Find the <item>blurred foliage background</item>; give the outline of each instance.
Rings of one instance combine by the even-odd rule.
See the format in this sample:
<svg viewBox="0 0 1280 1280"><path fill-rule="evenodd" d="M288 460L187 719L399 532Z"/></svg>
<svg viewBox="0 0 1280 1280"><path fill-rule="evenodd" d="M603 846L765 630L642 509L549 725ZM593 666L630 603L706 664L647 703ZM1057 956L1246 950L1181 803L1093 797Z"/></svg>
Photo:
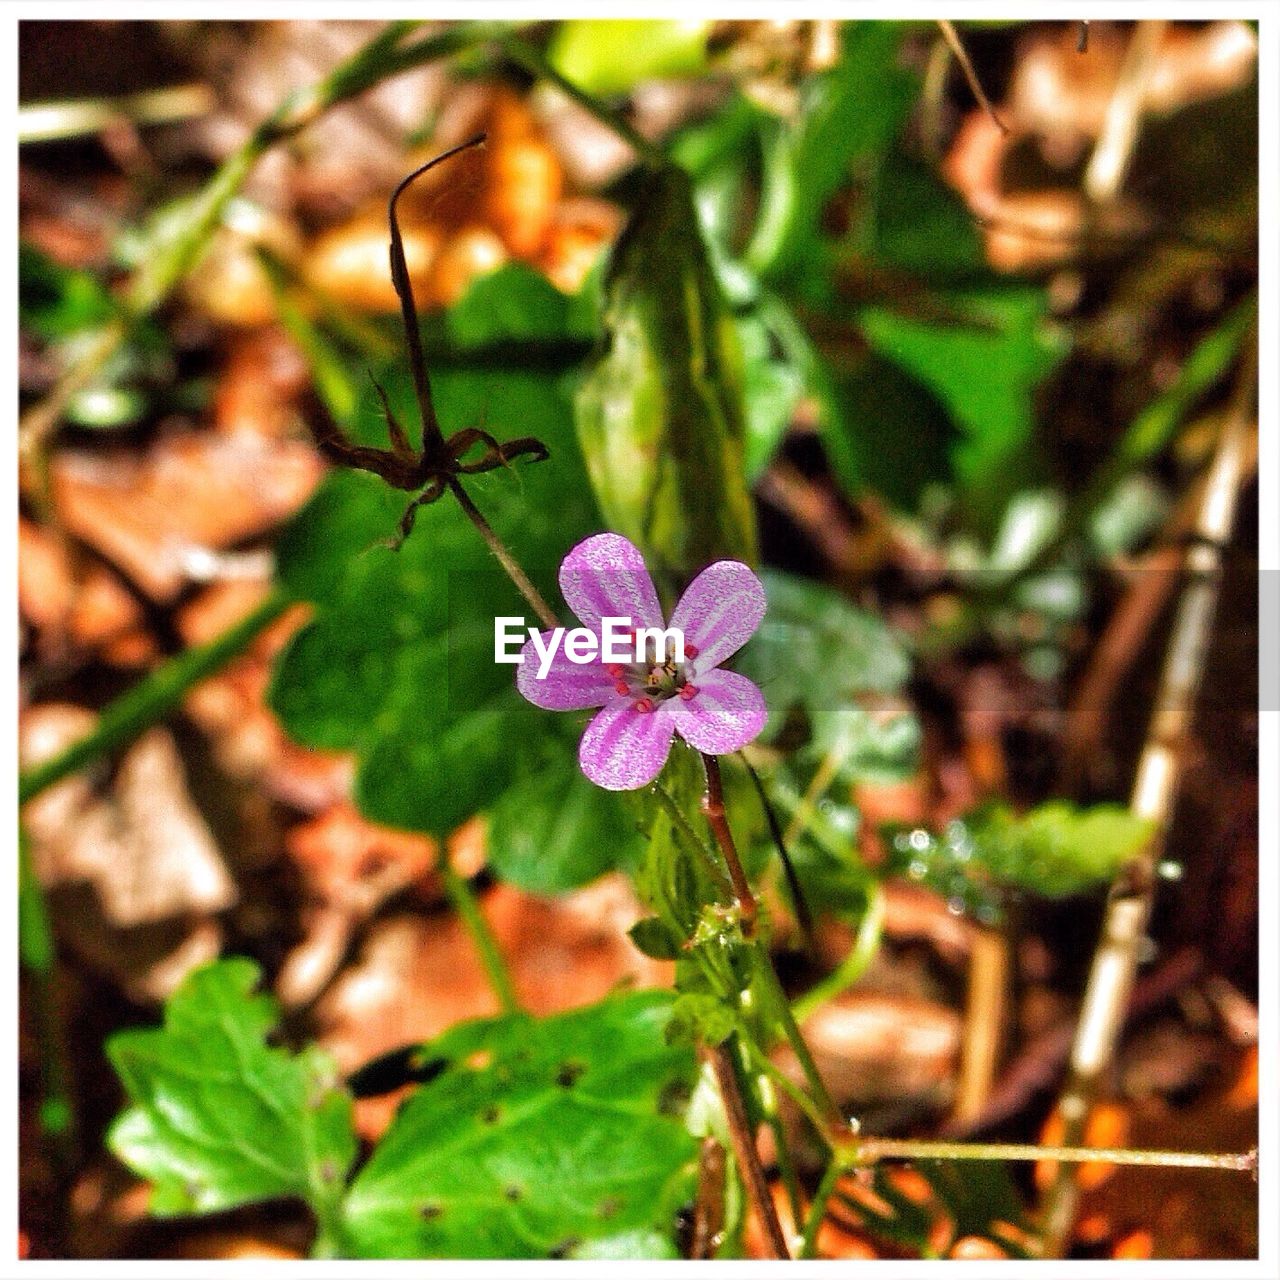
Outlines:
<svg viewBox="0 0 1280 1280"><path fill-rule="evenodd" d="M1250 410L1257 276L1257 34L1246 23L973 23L960 31L985 107L937 23L579 21L405 29L350 22L26 22L20 25L20 679L23 798L22 1247L33 1256L295 1256L309 1248L391 1255L615 1251L662 1257L687 1248L689 1138L667 1104L692 1078L688 1058L648 1034L659 1015L649 996L604 997L620 984L671 985L670 939L626 933L666 889L653 881L655 828L578 773L575 728L528 706L491 659L491 617L523 608L454 502L425 507L401 551L384 548L407 499L370 474L325 467L316 430L389 445L372 373L403 420L417 421L387 260L386 194L411 166L483 129L488 140L410 190L402 206L405 250L441 423L544 440L552 458L475 478L469 491L550 599L560 558L583 535L611 526L642 545L665 593L723 554L762 565L771 609L739 666L766 690L771 720L752 755L796 866L786 878L747 774L727 774L732 811L772 915L774 957L833 1090L869 1131L1047 1134L1104 887L1152 833L1124 804L1157 684L1184 540L1226 426ZM1250 455L1176 821L1159 870L1168 881L1116 1074L1116 1100L1089 1141L1247 1148L1256 989L1256 508ZM477 899L528 1011L543 1016L602 1000L600 1022L547 1022L522 1090L532 1127L499 1140L520 1195L459 1224L403 1197L450 1184L456 1167L414 1163L460 1097L483 1110L506 1077L455 1069L421 1086L342 1201L345 1168L386 1133L399 1095L373 1089L288 1129L299 1150L330 1152L299 1185L168 1147L145 1103L186 1035L222 1060L199 1010L225 1002L260 1076L298 1102L411 1040L458 1064L474 1049L464 1019L498 1010L462 924ZM982 1190L924 1166L842 1188L814 1245L825 1257L1016 1254L1034 1180L993 1172ZM1104 1169L1086 1189L1075 1256L1253 1256L1253 1188L1164 1172L1160 1196ZM575 1125L546 1081L561 1036L581 1045L587 1110L614 1091L606 1048L635 1042L633 1168L616 1173L657 1215L607 1219L608 1187L537 1200L547 1169L522 1153ZM995 940L1001 975L993 1061L974 1066L974 974ZM150 1219L142 1174L170 1212L219 1211L214 1219ZM620 1144L586 1121L580 1163ZM484 1042L501 1066L519 1029ZM297 1059L261 1046L277 1024Z"/></svg>

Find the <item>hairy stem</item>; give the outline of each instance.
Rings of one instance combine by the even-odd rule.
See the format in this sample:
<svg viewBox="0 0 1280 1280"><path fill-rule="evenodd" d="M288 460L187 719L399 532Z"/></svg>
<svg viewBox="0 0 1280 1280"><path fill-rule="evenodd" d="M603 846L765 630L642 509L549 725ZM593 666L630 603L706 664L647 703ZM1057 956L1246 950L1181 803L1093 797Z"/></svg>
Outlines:
<svg viewBox="0 0 1280 1280"><path fill-rule="evenodd" d="M508 1014L522 1012L522 1007L516 993L513 981L495 937L482 911L469 881L453 868L446 850L442 845L439 866L447 896L476 949L487 976L504 1012Z"/></svg>
<svg viewBox="0 0 1280 1280"><path fill-rule="evenodd" d="M538 617L544 628L553 629L559 625L555 614L456 477L449 477L449 487L467 517L480 534L513 583Z"/></svg>
<svg viewBox="0 0 1280 1280"><path fill-rule="evenodd" d="M702 757L707 785L702 807L708 823L724 857L740 911L744 932L750 935L757 917L758 910L756 901L740 859L725 810L722 779L718 759L713 755L703 753Z"/></svg>
<svg viewBox="0 0 1280 1280"><path fill-rule="evenodd" d="M754 1132L750 1124L734 1061L733 1047L736 1037L732 1036L723 1043L705 1050L712 1067L723 1104L736 1162L742 1175L749 1199L764 1231L772 1256L777 1259L790 1259L790 1253L776 1211L760 1159Z"/></svg>
<svg viewBox="0 0 1280 1280"><path fill-rule="evenodd" d="M1241 479L1248 470L1257 349L1251 343L1238 374L1232 407L1223 426L1185 563L1188 578L1176 615L1145 746L1139 760L1130 802L1132 812L1155 823L1156 833L1141 853L1122 868L1112 886L1076 1029L1067 1081L1058 1104L1067 1145L1077 1144L1083 1134L1091 1104L1114 1056L1155 897L1156 864L1171 815L1182 761L1181 756L1205 662L1219 588L1223 548L1232 534ZM1079 1186L1069 1170L1060 1169L1041 1204L1047 1254L1057 1256L1066 1248L1075 1215Z"/></svg>
<svg viewBox="0 0 1280 1280"><path fill-rule="evenodd" d="M100 757L128 745L149 727L162 720L196 684L224 667L283 613L292 600L282 589L275 589L247 616L209 643L191 648L163 664L105 708L91 732L50 759L19 773L19 803L23 806L52 785L73 774Z"/></svg>

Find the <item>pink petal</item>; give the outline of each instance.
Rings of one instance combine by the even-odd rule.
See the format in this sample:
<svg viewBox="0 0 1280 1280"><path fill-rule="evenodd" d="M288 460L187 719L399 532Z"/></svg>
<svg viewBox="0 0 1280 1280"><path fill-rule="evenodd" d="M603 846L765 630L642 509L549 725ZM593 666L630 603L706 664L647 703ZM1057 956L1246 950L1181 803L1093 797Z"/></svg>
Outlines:
<svg viewBox="0 0 1280 1280"><path fill-rule="evenodd" d="M639 789L652 781L661 771L669 753L673 728L670 701L659 704L650 712L639 712L630 698L619 696L616 701L606 704L587 726L580 743L579 756L581 766L588 779L600 787L614 791Z"/></svg>
<svg viewBox="0 0 1280 1280"><path fill-rule="evenodd" d="M572 549L563 559L559 575L560 587L566 602L583 624L597 631L602 617L630 618L633 626L662 627L663 615L656 591L640 551L626 537L606 532L587 538Z"/></svg>
<svg viewBox="0 0 1280 1280"><path fill-rule="evenodd" d="M577 664L567 658L563 643L558 647L544 679L537 678L542 661L531 637L521 649L522 663L517 669L516 684L521 694L534 705L551 710L576 710L602 706L615 695L612 680L601 663ZM545 630L540 633L545 648L552 633Z"/></svg>
<svg viewBox="0 0 1280 1280"><path fill-rule="evenodd" d="M726 560L712 563L696 577L683 594L672 615L671 626L683 629L686 652L691 643L698 649L694 670L704 673L718 666L738 650L757 629L765 613L766 599L762 582L750 568L738 561Z"/></svg>
<svg viewBox="0 0 1280 1280"><path fill-rule="evenodd" d="M763 696L755 684L744 676L725 670L715 670L696 678L697 693L687 701L677 698L665 704L671 707L676 729L689 745L704 753L720 755L738 750L754 739L761 732L767 717L767 707Z"/></svg>

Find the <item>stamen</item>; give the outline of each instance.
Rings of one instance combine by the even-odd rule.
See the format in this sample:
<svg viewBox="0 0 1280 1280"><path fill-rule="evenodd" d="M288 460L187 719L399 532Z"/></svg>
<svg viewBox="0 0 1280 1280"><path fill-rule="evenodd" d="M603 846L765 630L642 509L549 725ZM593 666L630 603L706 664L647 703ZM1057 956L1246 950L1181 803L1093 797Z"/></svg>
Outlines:
<svg viewBox="0 0 1280 1280"><path fill-rule="evenodd" d="M614 684L615 690L618 694L627 694L631 691L629 685L624 681L620 679Z"/></svg>
<svg viewBox="0 0 1280 1280"><path fill-rule="evenodd" d="M611 664L606 667L607 674L615 680L620 680L624 673L624 668L618 664Z"/></svg>
<svg viewBox="0 0 1280 1280"><path fill-rule="evenodd" d="M686 659L693 659L697 657L700 651L698 647L691 643L686 643L684 650Z"/></svg>
<svg viewBox="0 0 1280 1280"><path fill-rule="evenodd" d="M651 699L647 697L641 697L634 703L634 707L638 712L645 713L652 712L654 705Z"/></svg>
<svg viewBox="0 0 1280 1280"><path fill-rule="evenodd" d="M686 702L690 700L699 692L698 688L690 684L684 684L679 691L679 697Z"/></svg>

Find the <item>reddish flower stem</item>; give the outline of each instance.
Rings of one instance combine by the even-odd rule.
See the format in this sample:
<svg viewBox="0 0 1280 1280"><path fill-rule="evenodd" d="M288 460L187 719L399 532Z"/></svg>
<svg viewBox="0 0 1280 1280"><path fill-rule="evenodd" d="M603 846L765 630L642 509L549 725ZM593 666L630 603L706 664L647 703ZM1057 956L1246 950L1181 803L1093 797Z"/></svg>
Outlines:
<svg viewBox="0 0 1280 1280"><path fill-rule="evenodd" d="M772 1255L775 1259L790 1260L790 1254L763 1169L739 1084L731 1050L732 1036L726 1042L704 1050L714 1071L724 1108L736 1161L743 1176L748 1197L765 1233Z"/></svg>
<svg viewBox="0 0 1280 1280"><path fill-rule="evenodd" d="M703 753L702 757L707 785L707 789L702 804L703 811L724 857L740 910L744 933L750 937L758 913L757 904L737 851L725 811L722 780L718 760L714 755Z"/></svg>

